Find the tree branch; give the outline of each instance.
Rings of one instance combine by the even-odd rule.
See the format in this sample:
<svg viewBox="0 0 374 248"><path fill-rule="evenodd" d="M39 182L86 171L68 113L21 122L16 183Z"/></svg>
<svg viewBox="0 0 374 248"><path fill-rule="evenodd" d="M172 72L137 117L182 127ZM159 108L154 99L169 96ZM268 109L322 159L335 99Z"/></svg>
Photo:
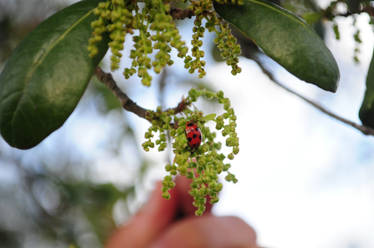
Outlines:
<svg viewBox="0 0 374 248"><path fill-rule="evenodd" d="M142 118L147 119L147 112L151 111L143 108L139 106L126 95L117 85L115 81L110 73L105 73L100 67L96 67L95 72L95 74L99 81L100 81L106 85L113 93L119 100L121 104L124 109L137 115Z"/></svg>
<svg viewBox="0 0 374 248"><path fill-rule="evenodd" d="M336 4L332 4L334 5L331 5L324 10L322 12L323 16L330 20L334 18L339 16L342 17L347 17L351 16L355 14L367 13L369 16L374 17L374 7L370 5L363 6L362 8L352 12L348 10L344 13L332 13L334 12L336 8Z"/></svg>
<svg viewBox="0 0 374 248"><path fill-rule="evenodd" d="M259 59L260 58L253 58L253 59L258 65L262 71L270 80L272 82L281 88L294 95L311 105L323 113L337 120L358 130L364 134L367 135L374 135L374 129L371 128L363 125L358 124L352 121L342 117L336 114L317 103L310 99L291 89L279 82L274 76L264 65Z"/></svg>
<svg viewBox="0 0 374 248"><path fill-rule="evenodd" d="M193 10L188 9L172 8L171 7L170 14L174 20L179 19L181 19L190 18L195 15Z"/></svg>
<svg viewBox="0 0 374 248"><path fill-rule="evenodd" d="M100 67L96 67L95 74L99 81L106 85L113 93L117 97L121 104L124 109L135 114L140 117L145 119L151 122L153 120L150 114L154 112L144 108L138 105L127 96L117 85L111 74L103 71ZM177 106L173 108L166 109L164 112L173 112L175 115L181 112L188 107L191 103L182 98L181 102L179 102Z"/></svg>

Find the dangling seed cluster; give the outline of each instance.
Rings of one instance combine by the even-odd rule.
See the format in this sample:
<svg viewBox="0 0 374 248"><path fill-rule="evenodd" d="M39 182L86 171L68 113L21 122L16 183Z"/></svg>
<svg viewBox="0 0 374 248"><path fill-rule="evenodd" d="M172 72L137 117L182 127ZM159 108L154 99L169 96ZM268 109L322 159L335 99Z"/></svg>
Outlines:
<svg viewBox="0 0 374 248"><path fill-rule="evenodd" d="M196 101L200 96L222 104L224 109L224 113L218 116L211 114L205 115L200 111L196 109L192 110L187 107L181 112L176 113L176 110L162 111L160 107L156 112L149 113L149 117L153 120L151 126L145 134L146 141L143 144L144 151L148 151L157 145L159 151L163 151L167 146L167 138L166 133L170 134L174 156L173 163L165 165L165 169L169 174L163 179L163 198L170 198L169 190L175 186L173 179L174 176L179 175L192 179L191 187L189 192L194 200L193 205L197 208L195 215L202 215L205 210L205 206L208 198L212 204L218 202L218 193L222 190L222 185L219 181L219 176L222 172L226 172L225 180L236 183L237 179L229 170L231 166L225 159L232 160L239 151L239 140L236 131L236 116L232 107L229 99L224 97L222 90L216 93L206 90L201 90L191 89L185 101L186 106ZM186 122L192 122L197 124L201 131L202 135L202 144L196 149L191 149L188 143L185 133ZM231 148L231 152L226 155L220 152L222 145L216 138L216 131L219 131L226 139L226 146ZM206 124L211 121L215 122L215 131L212 131ZM154 140L155 134L158 134L158 139Z"/></svg>
<svg viewBox="0 0 374 248"><path fill-rule="evenodd" d="M192 47L191 53L188 53L188 49L184 41L182 41L179 32L171 15L171 8L169 2L161 0L144 0L140 1L126 0L107 0L98 4L97 8L94 9L94 13L98 18L92 22L93 34L89 41L88 49L91 57L98 53L97 43L103 39L103 35L108 34L110 39L109 46L112 52L111 59L111 70L114 71L119 68L125 41L126 35L130 34L134 43L133 47L130 52L130 57L132 61L131 66L123 70L124 77L128 78L135 74L140 77L143 85L150 86L152 78L149 72L152 68L155 73L160 73L163 68L174 63L170 54L173 47L177 52L177 56L184 59L185 67L191 73L198 72L199 77L203 77L206 73L204 68L206 63L204 59L204 52L202 49L204 33L207 28L209 32L214 32L218 35L215 40L221 55L232 68L232 74L237 74L242 70L238 66L238 57L240 54L240 47L237 43L236 38L232 35L228 24L218 17L213 8L212 0L185 1L188 5L187 9L192 10L195 18L191 43Z"/></svg>

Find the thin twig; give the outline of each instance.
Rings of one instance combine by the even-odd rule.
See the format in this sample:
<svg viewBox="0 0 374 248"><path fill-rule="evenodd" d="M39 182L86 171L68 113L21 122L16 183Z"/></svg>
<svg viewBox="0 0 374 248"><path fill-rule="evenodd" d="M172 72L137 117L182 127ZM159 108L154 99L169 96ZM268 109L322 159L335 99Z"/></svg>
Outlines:
<svg viewBox="0 0 374 248"><path fill-rule="evenodd" d="M189 9L172 8L171 7L170 14L174 20L179 19L191 18L191 17L195 15L193 10Z"/></svg>
<svg viewBox="0 0 374 248"><path fill-rule="evenodd" d="M147 113L151 110L143 109L145 108L139 106L126 95L117 85L115 81L110 73L105 73L100 67L96 67L95 73L99 81L100 81L106 85L120 101L122 106L124 109L137 115L142 118L147 119Z"/></svg>
<svg viewBox="0 0 374 248"><path fill-rule="evenodd" d="M315 108L327 115L337 120L358 130L364 134L367 135L374 135L374 129L371 128L363 125L358 124L352 121L342 117L336 114L329 110L312 100L289 88L283 84L278 81L271 72L267 69L266 68L262 62L256 57L257 58L253 58L253 59L258 65L262 71L270 80L272 82L281 88L294 95L311 105Z"/></svg>
<svg viewBox="0 0 374 248"><path fill-rule="evenodd" d="M152 121L150 113L153 113L153 111L144 108L138 105L127 96L117 85L111 74L103 71L100 67L96 67L95 74L99 81L106 85L120 101L123 108L128 111L133 113L140 117L145 119L149 121ZM183 111L186 107L190 105L183 97L180 103L179 101L177 107L167 109L163 112L173 112L173 114L177 114Z"/></svg>
<svg viewBox="0 0 374 248"><path fill-rule="evenodd" d="M332 13L336 11L337 4L333 4L335 5L331 5L324 10L322 12L322 16L330 20L336 17L348 17L356 14L367 13L369 16L374 17L374 7L370 5L367 5L353 12L352 12L348 10L344 13Z"/></svg>

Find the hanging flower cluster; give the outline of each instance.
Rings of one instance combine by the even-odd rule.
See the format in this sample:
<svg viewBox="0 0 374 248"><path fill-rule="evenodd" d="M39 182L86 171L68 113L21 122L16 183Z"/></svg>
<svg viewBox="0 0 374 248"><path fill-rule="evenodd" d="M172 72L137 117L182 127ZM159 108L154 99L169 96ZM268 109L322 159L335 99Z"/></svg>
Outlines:
<svg viewBox="0 0 374 248"><path fill-rule="evenodd" d="M107 0L99 3L94 10L97 19L91 23L93 30L88 46L91 57L98 53L97 43L108 36L110 40L108 44L111 50L111 70L114 71L120 68L120 63L127 34L132 36L133 46L130 51L131 66L123 69L124 78L128 78L135 74L140 78L143 85L150 86L152 80L150 69L159 74L164 67L174 63L170 53L175 48L178 57L184 59L185 68L191 73L197 72L199 77L206 76L204 55L202 48L205 30L216 33L215 43L226 62L232 68L231 72L235 75L241 71L238 65L238 57L241 51L236 39L231 33L229 25L218 16L214 9L212 0L197 0L183 1L186 7L183 11L190 13L189 17L194 17L194 24L191 42L191 52L187 49L186 43L182 40L173 18L173 12L170 1L156 0ZM185 176L192 179L190 193L194 200L193 204L197 208L196 215L202 215L208 198L212 204L218 201L218 193L222 190L222 185L217 178L222 172L226 173L225 180L237 183L237 178L229 172L230 164L225 160L232 160L239 151L239 144L236 129L236 117L228 98L225 98L222 91L215 93L210 91L191 89L179 108L162 111L160 107L156 112L147 112L147 118L153 123L145 135L146 141L142 144L145 152L157 146L159 151L166 150L168 134L172 142L174 161L164 167L169 174L163 179L163 197L170 198L169 190L174 187L173 177L177 175ZM199 110L190 108L191 104L196 101L200 96L217 102L223 105L224 113L218 116L211 114L205 115ZM225 145L231 149L228 155L220 152L222 144L216 140L216 131L220 132L226 138ZM209 122L215 122L215 132L205 124ZM159 138L154 140L156 132Z"/></svg>
<svg viewBox="0 0 374 248"><path fill-rule="evenodd" d="M177 56L184 59L185 67L191 73L198 72L199 77L203 77L206 73L204 68L205 66L204 53L201 49L203 43L202 39L206 29L210 32L215 32L217 35L215 42L220 51L221 55L232 68L232 74L238 74L241 70L238 64L238 57L241 51L236 39L231 33L229 26L216 13L213 8L212 0L185 1L188 5L186 9L192 12L195 17L192 39L191 43L192 47L191 54L181 37L171 14L171 7L169 1L157 0L144 0L140 1L124 0L107 0L98 4L97 8L94 9L94 13L98 18L92 22L93 34L89 41L88 49L91 57L98 53L97 43L102 40L104 35L109 34L109 46L112 52L111 61L111 70L114 71L119 68L126 35L131 34L134 44L130 52L130 57L132 61L131 66L123 70L124 77L128 78L135 74L140 77L143 85L150 86L152 78L148 71L153 68L154 72L159 73L165 66L174 64L170 54L173 48L177 50Z"/></svg>
<svg viewBox="0 0 374 248"><path fill-rule="evenodd" d="M237 179L229 170L231 166L225 159L232 160L239 151L239 140L236 131L236 116L228 98L225 98L222 90L216 93L206 90L201 90L191 89L187 97L180 108L163 111L159 107L156 112L151 112L148 116L152 121L152 125L145 134L146 141L143 144L144 151L148 151L157 146L159 151L165 150L167 146L167 133L171 138L174 157L172 164L166 164L165 169L170 174L164 177L162 190L164 198L170 198L169 190L175 186L173 179L174 176L179 175L192 179L190 193L194 200L193 204L197 209L195 215L202 215L205 210L206 202L208 198L212 204L218 202L218 193L222 190L222 185L219 181L219 176L222 172L226 172L225 180L236 183ZM193 110L188 107L200 97L203 97L209 100L218 102L223 105L224 113L221 115L211 114L205 115L199 110L195 109ZM216 140L216 131L219 131L226 139L225 145L231 149L230 153L226 155L220 151L222 146L221 142ZM215 131L210 129L207 125L208 122L215 122ZM154 140L155 135L156 133L158 138Z"/></svg>

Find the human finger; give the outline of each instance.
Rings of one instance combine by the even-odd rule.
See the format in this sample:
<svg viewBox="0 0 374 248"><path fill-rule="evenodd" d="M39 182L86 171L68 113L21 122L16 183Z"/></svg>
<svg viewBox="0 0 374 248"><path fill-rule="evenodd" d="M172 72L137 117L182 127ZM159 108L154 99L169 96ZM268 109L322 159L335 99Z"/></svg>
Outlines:
<svg viewBox="0 0 374 248"><path fill-rule="evenodd" d="M117 230L109 239L105 247L108 248L141 248L148 247L151 241L155 239L173 220L176 212L177 202L175 190L171 191L172 198L168 200L162 198L161 186L161 182L158 182L148 201L131 220Z"/></svg>
<svg viewBox="0 0 374 248"><path fill-rule="evenodd" d="M171 248L175 247L182 248L243 248L257 248L256 241L256 234L254 230L240 218L234 217L218 217L211 215L193 218L189 218L176 223L168 228L162 236L151 245L151 248Z"/></svg>

